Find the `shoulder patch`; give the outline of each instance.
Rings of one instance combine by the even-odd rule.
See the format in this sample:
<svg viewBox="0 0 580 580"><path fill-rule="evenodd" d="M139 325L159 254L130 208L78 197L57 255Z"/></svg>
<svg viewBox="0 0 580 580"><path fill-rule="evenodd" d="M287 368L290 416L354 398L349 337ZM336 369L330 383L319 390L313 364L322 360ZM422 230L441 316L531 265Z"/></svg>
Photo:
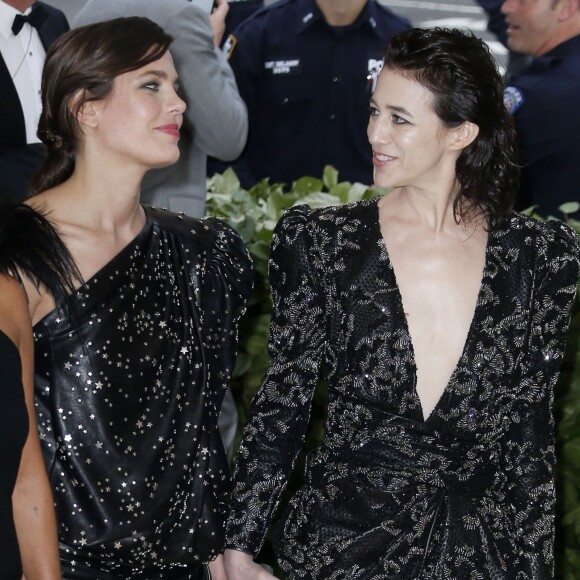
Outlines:
<svg viewBox="0 0 580 580"><path fill-rule="evenodd" d="M230 34L223 46L223 52L228 62L230 58L237 43L237 41L236 37L232 34Z"/></svg>
<svg viewBox="0 0 580 580"><path fill-rule="evenodd" d="M504 97L503 97L505 108L512 114L516 112L524 102L524 96L522 91L518 88L514 86L507 86L504 91Z"/></svg>

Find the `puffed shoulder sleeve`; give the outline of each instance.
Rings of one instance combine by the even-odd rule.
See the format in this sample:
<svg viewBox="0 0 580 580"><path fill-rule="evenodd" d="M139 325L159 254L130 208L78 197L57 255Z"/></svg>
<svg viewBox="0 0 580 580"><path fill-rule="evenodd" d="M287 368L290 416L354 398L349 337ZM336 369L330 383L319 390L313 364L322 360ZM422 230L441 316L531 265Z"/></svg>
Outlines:
<svg viewBox="0 0 580 580"><path fill-rule="evenodd" d="M271 249L269 277L273 303L273 310L269 333L269 366L261 388L253 400L237 459L226 542L228 547L247 551L255 556L259 552L276 507L298 454L304 443L306 428L308 424L312 397L317 381L325 344L324 293L321 282L314 222L310 209L306 206L297 206L287 211L276 227Z"/></svg>
<svg viewBox="0 0 580 580"><path fill-rule="evenodd" d="M81 276L68 250L53 227L43 214L24 204L2 205L0 209L0 272L18 278L22 275L26 276L38 287L42 286L52 295L57 303L63 303L73 291L75 280L80 280Z"/></svg>
<svg viewBox="0 0 580 580"><path fill-rule="evenodd" d="M252 263L243 240L231 227L221 220L209 217L206 222L213 231L213 243L208 255L202 289L202 323L209 373L209 381L217 398L216 405L219 410L224 392L229 383L235 360L238 323L253 285L253 270Z"/></svg>
<svg viewBox="0 0 580 580"><path fill-rule="evenodd" d="M579 277L580 241L572 229L562 223L555 221L542 224L543 233L538 237L534 286L531 305L529 341L522 367L520 404L506 438L504 467L508 483L506 499L515 517L516 525L515 533L519 551L517 580L545 580L553 578L553 560L555 504L555 459L554 420L552 412L555 385L559 375Z"/></svg>

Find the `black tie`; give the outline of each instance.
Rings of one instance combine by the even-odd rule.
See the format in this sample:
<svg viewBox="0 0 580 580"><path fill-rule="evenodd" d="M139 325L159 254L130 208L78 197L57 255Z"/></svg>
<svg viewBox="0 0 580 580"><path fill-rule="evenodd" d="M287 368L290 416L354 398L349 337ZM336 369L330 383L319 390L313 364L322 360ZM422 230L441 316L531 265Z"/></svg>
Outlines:
<svg viewBox="0 0 580 580"><path fill-rule="evenodd" d="M41 6L35 6L28 15L18 14L15 16L12 28L13 35L18 35L22 29L25 23L29 23L29 25L38 29L42 24L48 15L44 8Z"/></svg>

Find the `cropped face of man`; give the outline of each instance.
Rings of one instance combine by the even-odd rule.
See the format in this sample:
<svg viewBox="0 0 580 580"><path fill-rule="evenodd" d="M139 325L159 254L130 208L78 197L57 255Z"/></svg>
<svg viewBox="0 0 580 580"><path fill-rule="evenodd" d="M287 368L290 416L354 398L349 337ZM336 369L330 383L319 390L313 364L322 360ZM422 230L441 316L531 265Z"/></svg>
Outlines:
<svg viewBox="0 0 580 580"><path fill-rule="evenodd" d="M508 26L508 45L511 50L535 56L543 55L559 44L558 33L558 23L560 19L560 4L568 0L506 0L503 4L501 9L505 15Z"/></svg>
<svg viewBox="0 0 580 580"><path fill-rule="evenodd" d="M24 12L33 4L35 0L0 0L6 4L20 11L20 12Z"/></svg>

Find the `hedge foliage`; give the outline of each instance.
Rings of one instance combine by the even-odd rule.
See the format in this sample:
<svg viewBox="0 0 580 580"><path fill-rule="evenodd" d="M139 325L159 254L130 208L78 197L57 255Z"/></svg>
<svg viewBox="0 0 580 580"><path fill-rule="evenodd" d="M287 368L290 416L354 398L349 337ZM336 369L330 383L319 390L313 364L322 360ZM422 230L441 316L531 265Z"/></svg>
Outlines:
<svg viewBox="0 0 580 580"><path fill-rule="evenodd" d="M254 262L256 273L254 290L240 328L238 355L232 386L240 414L240 426L245 423L251 399L260 386L267 364L267 334L271 311L271 301L267 276L268 256L274 228L284 211L293 205L305 203L313 207L325 207L369 198L383 193L356 183L338 182L338 171L327 165L322 179L304 177L295 182L289 192L285 192L281 184L271 184L265 179L248 191L242 190L234 172L229 170L208 180L207 213L224 219L238 231L245 241ZM561 376L556 389L555 411L557 422L557 539L556 543L557 565L556 577L565 580L580 579L580 299L578 295ZM325 388L319 388L314 398L307 449L319 444L323 437L326 406ZM290 491L301 484L301 471L297 469L289 486ZM562 207L569 214L578 210L579 204L572 203ZM569 219L570 223L580 235L580 222ZM532 214L532 209L525 213Z"/></svg>

